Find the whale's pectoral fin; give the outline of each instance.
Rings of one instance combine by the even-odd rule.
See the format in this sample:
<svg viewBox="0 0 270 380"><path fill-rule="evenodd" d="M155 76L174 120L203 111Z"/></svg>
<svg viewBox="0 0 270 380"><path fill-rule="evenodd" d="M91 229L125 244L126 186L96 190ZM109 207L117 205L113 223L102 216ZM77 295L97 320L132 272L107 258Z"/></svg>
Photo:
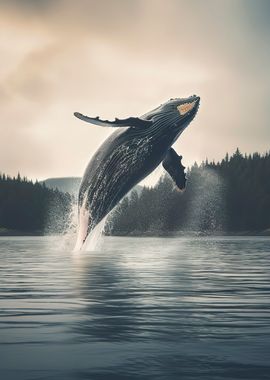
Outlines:
<svg viewBox="0 0 270 380"><path fill-rule="evenodd" d="M107 127L128 127L145 128L149 127L152 123L152 121L146 120L141 119L136 117L130 117L125 119L121 119L115 118L115 121L103 120L102 120L98 117L92 118L77 112L76 111L73 115L82 120L93 124L102 126Z"/></svg>
<svg viewBox="0 0 270 380"><path fill-rule="evenodd" d="M181 162L182 156L180 156L175 152L173 148L170 148L162 163L162 164L164 168L169 174L175 183L179 190L181 190L181 191L185 189L186 179L184 170L185 168L182 164Z"/></svg>

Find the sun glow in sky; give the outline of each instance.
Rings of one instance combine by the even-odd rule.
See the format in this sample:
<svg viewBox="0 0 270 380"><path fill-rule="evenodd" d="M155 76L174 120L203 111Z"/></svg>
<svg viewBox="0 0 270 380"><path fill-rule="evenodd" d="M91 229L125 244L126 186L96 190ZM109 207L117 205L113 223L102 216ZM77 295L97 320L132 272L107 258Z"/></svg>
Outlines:
<svg viewBox="0 0 270 380"><path fill-rule="evenodd" d="M238 146L242 152L269 151L270 132L269 117L270 60L269 27L270 3L266 0L162 0L77 0L0 0L0 21L2 34L0 38L1 65L0 70L1 123L0 156L0 171L13 175L20 173L34 179L61 176L80 176L93 153L112 130L84 123L72 116L74 111L107 119L141 115L172 97L183 97L195 94L201 96L201 107L195 120L186 130L174 146L177 152L182 155L185 166L207 158L221 159L227 152L232 153Z"/></svg>

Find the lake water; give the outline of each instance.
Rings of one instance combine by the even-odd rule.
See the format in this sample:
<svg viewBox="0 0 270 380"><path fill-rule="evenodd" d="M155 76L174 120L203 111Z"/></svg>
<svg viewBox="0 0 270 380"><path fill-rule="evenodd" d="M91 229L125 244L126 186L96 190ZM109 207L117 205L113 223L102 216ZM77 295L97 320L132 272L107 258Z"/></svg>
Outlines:
<svg viewBox="0 0 270 380"><path fill-rule="evenodd" d="M205 380L232 379L270 379L270 239L261 237L241 238L237 237L207 238L129 238L105 237L100 250L74 255L65 245L61 238L27 237L2 237L0 243L0 380L65 379L91 379L95 380L152 379L176 380L195 379Z"/></svg>

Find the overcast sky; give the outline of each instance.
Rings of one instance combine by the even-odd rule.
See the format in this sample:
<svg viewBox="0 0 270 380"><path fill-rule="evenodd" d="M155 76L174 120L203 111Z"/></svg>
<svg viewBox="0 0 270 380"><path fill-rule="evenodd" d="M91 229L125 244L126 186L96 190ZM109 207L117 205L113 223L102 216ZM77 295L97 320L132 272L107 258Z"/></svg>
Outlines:
<svg viewBox="0 0 270 380"><path fill-rule="evenodd" d="M269 102L270 78L269 72L270 64L270 1L252 0L85 0L0 0L0 23L1 27L0 46L1 63L0 68L0 171L13 175L19 172L33 179L44 179L48 177L81 175L91 156L112 130L84 123L73 116L74 111L105 118L138 116L172 97L183 97L196 94L201 96L201 106L196 118L175 144L176 151L184 156L183 161L186 165L208 158L221 159L227 152L232 153L238 146L242 152L266 151L270 150L270 106ZM161 173L161 168L149 182Z"/></svg>

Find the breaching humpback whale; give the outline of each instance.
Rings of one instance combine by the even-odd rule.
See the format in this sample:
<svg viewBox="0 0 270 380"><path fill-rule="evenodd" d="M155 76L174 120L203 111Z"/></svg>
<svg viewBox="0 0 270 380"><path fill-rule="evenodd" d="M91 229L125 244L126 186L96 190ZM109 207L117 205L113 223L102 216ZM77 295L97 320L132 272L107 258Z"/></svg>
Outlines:
<svg viewBox="0 0 270 380"><path fill-rule="evenodd" d="M200 100L198 96L194 95L188 98L180 98L172 99L140 117L130 117L126 119L114 119L116 121L102 120L98 117L94 118L86 116L77 112L73 113L77 118L96 125L108 127L120 127L109 136L93 156L86 169L80 186L78 202L79 208L79 220L78 235L75 250L80 250L88 235L135 185L148 175L162 162L163 166L180 190L184 190L186 180L184 170L181 161L182 157L177 154L171 147L183 131L193 119L197 112Z"/></svg>

